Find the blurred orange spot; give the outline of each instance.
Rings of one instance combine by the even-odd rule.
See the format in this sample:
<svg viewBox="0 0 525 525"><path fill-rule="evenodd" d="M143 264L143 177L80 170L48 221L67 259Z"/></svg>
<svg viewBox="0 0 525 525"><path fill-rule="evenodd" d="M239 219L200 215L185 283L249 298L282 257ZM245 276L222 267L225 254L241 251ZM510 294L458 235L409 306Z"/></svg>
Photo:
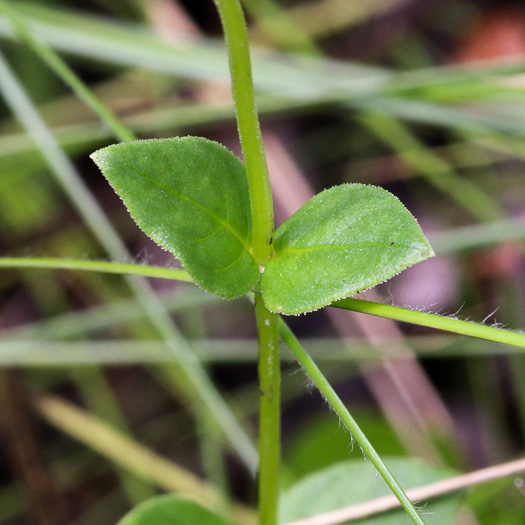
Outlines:
<svg viewBox="0 0 525 525"><path fill-rule="evenodd" d="M525 14L517 9L507 8L497 8L485 12L469 27L465 31L456 50L454 61L462 63L494 59L500 57L510 57L525 54Z"/></svg>
<svg viewBox="0 0 525 525"><path fill-rule="evenodd" d="M512 277L519 271L522 258L522 251L520 245L513 243L503 243L497 247L482 252L476 257L475 266L477 277L484 278Z"/></svg>

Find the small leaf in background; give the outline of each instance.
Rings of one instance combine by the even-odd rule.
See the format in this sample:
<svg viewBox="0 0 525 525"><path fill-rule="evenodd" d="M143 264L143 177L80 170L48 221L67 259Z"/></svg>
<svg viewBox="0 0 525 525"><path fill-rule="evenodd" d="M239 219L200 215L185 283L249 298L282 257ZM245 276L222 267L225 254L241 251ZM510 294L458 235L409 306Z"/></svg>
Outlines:
<svg viewBox="0 0 525 525"><path fill-rule="evenodd" d="M294 427L293 435L288 437L284 456L285 460L287 480L295 482L307 475L342 461L346 461L351 458L352 450L349 446L350 434L343 430L339 420L330 413L322 413L318 415L312 415L300 424ZM352 415L366 431L367 438L371 441L379 454L392 456L403 455L403 448L391 426L379 412L374 412L370 407L366 410L359 410L352 408Z"/></svg>
<svg viewBox="0 0 525 525"><path fill-rule="evenodd" d="M274 239L276 255L265 269L262 280L262 290L265 303L270 310L286 314L298 314L312 311L371 287L392 277L404 269L433 255L433 251L415 219L397 198L382 188L359 184L346 184L332 188L317 195L293 215L277 231Z"/></svg>
<svg viewBox="0 0 525 525"><path fill-rule="evenodd" d="M339 463L305 478L290 488L282 497L280 523L303 519L326 512L360 503L389 494L390 490L385 483L378 475L373 465L362 460ZM401 485L406 489L438 481L458 474L453 470L427 466L412 458L383 458ZM422 508L421 514L427 525L446 525L454 523L462 497L460 493L436 499L427 505L425 501L417 502L418 507ZM403 509L399 509L358 521L360 525L406 525L410 520Z"/></svg>
<svg viewBox="0 0 525 525"><path fill-rule="evenodd" d="M251 253L251 215L247 179L243 163L222 145L199 137L147 140L113 145L97 151L91 156L125 204L134 220L147 235L178 258L195 281L206 290L226 298L236 297L250 290L260 276L258 266Z"/></svg>
<svg viewBox="0 0 525 525"><path fill-rule="evenodd" d="M120 520L117 525L228 525L228 523L220 517L192 501L186 500L173 495L165 495L149 499L136 507Z"/></svg>

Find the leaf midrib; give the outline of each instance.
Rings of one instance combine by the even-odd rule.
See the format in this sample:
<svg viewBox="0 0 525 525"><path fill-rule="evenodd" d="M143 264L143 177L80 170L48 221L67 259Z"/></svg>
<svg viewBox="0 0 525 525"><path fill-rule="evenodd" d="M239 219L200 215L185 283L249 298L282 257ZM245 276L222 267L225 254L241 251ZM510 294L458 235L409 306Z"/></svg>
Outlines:
<svg viewBox="0 0 525 525"><path fill-rule="evenodd" d="M405 245L398 243L391 245L389 243L379 242L368 242L366 243L354 243L342 245L325 244L307 247L287 247L277 251L276 253L277 257L281 255L289 253L294 254L300 254L326 250L330 250L343 251L356 248L379 247L386 247L394 249L407 247Z"/></svg>
<svg viewBox="0 0 525 525"><path fill-rule="evenodd" d="M246 251L250 253L251 247L248 243L247 239L243 239L239 232L234 229L231 224L225 221L219 216L195 200L169 187L162 184L155 178L142 174L141 176L152 184L152 185L164 190L194 207L202 211L213 219L240 241Z"/></svg>

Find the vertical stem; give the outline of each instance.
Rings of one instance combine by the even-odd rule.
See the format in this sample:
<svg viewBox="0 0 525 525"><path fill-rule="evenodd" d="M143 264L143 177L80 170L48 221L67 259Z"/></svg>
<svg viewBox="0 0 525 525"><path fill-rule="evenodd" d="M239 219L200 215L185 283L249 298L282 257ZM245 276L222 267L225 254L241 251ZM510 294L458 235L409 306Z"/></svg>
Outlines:
<svg viewBox="0 0 525 525"><path fill-rule="evenodd" d="M268 171L255 103L247 31L243 13L239 0L215 0L221 18L228 50L233 96L235 106L240 139L243 151L249 187L252 223L252 236L253 256L261 267L265 266L274 254L271 242L274 227L273 220L273 206ZM277 517L279 493L280 439L280 377L278 316L267 310L260 293L256 293L256 316L259 335L260 429L259 446L259 525L277 525Z"/></svg>
<svg viewBox="0 0 525 525"><path fill-rule="evenodd" d="M253 254L260 266L265 266L271 257L273 250L270 243L273 233L273 205L267 165L255 103L247 30L243 13L239 0L215 0L221 18L226 42L228 49L233 98L235 106L240 139L248 178L253 230L252 238Z"/></svg>
<svg viewBox="0 0 525 525"><path fill-rule="evenodd" d="M259 335L259 375L260 409L259 466L259 525L277 525L278 503L280 489L279 476L280 454L280 376L278 315L269 311L262 300L261 293L256 293L256 316Z"/></svg>

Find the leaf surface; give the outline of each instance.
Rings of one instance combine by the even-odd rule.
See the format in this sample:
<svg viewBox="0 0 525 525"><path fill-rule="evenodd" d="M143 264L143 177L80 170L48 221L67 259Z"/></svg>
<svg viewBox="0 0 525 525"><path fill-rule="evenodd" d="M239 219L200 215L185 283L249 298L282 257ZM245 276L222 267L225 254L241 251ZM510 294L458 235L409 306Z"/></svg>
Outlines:
<svg viewBox="0 0 525 525"><path fill-rule="evenodd" d="M390 490L381 478L379 478L373 465L369 462L354 460L339 463L304 478L283 494L280 506L281 510L280 524L303 519L323 513L357 504L389 494ZM405 489L411 488L441 480L458 474L454 470L427 466L413 459L391 457L384 458L396 478ZM463 496L459 494L453 494L428 503L424 501L417 502L426 525L441 525L454 523L458 508ZM360 525L405 525L411 521L403 509L399 509L358 521Z"/></svg>
<svg viewBox="0 0 525 525"><path fill-rule="evenodd" d="M125 204L134 220L147 235L178 258L195 281L206 290L227 298L237 297L250 290L260 276L258 266L251 253L251 214L246 174L243 163L222 145L199 137L148 140L117 144L99 150L91 156Z"/></svg>
<svg viewBox="0 0 525 525"><path fill-rule="evenodd" d="M133 509L120 520L117 525L228 525L226 521L194 502L171 495L165 495L152 498L142 503Z"/></svg>
<svg viewBox="0 0 525 525"><path fill-rule="evenodd" d="M432 256L433 252L416 220L396 197L382 188L360 184L344 184L322 192L308 202L282 225L276 232L274 241L276 255L267 266L262 278L262 290L265 303L271 311L287 314L298 314L312 311L385 281L409 266Z"/></svg>

